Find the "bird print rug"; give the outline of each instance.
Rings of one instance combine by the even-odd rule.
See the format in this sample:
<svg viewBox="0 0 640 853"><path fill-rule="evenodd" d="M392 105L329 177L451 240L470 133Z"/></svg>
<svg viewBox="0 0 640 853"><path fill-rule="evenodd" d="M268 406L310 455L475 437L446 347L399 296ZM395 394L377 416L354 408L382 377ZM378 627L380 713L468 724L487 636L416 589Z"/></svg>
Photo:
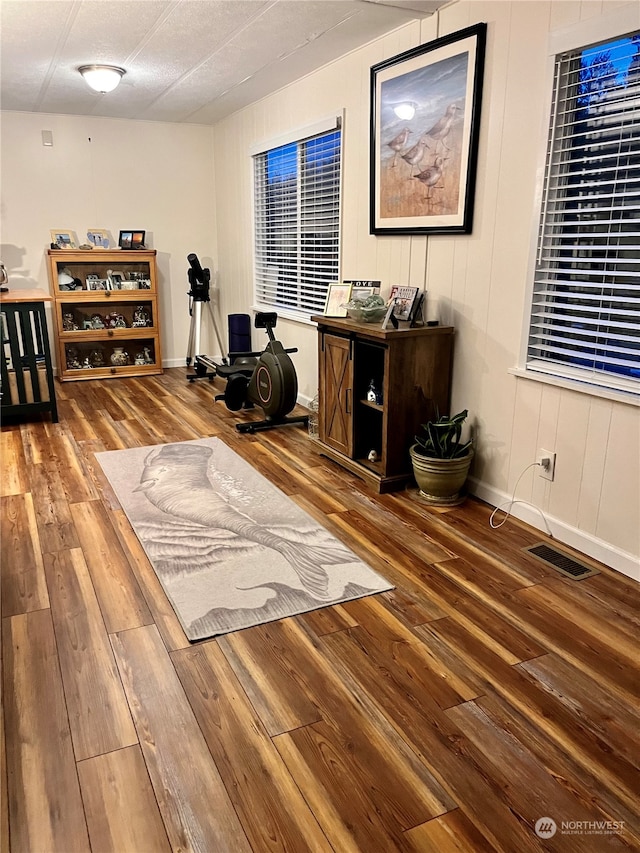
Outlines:
<svg viewBox="0 0 640 853"><path fill-rule="evenodd" d="M196 641L365 596L394 588L261 474L216 437L185 442L105 452L95 454L154 569L190 641Z"/></svg>

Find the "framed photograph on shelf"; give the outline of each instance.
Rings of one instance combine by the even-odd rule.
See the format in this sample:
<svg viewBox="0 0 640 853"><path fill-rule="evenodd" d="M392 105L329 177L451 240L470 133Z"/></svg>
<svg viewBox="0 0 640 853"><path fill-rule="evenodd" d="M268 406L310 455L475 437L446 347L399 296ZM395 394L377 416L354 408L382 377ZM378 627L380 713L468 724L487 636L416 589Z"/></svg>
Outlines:
<svg viewBox="0 0 640 853"><path fill-rule="evenodd" d="M142 230L131 230L127 231L120 231L118 244L121 249L127 249L125 250L144 248L145 242L146 231Z"/></svg>
<svg viewBox="0 0 640 853"><path fill-rule="evenodd" d="M109 234L106 230L100 229L89 229L87 232L87 242L95 248L104 249L108 249L110 244Z"/></svg>
<svg viewBox="0 0 640 853"><path fill-rule="evenodd" d="M389 298L395 301L395 308L393 313L397 320L402 321L406 321L411 320L414 303L418 295L418 288L410 286L401 286L396 285L392 286Z"/></svg>
<svg viewBox="0 0 640 853"><path fill-rule="evenodd" d="M395 299L390 299L387 305L387 311L383 319L381 328L384 330L388 328L390 323L393 328L398 328L398 321L394 315L394 312L396 305Z"/></svg>
<svg viewBox="0 0 640 853"><path fill-rule="evenodd" d="M109 289L122 289L122 285L125 280L125 274L121 271L114 271L110 270L107 271L108 277L107 281L109 282Z"/></svg>
<svg viewBox="0 0 640 853"><path fill-rule="evenodd" d="M486 24L481 23L412 49L371 66L370 186L370 231L374 234L470 233L472 228L486 33Z"/></svg>
<svg viewBox="0 0 640 853"><path fill-rule="evenodd" d="M351 299L365 300L369 295L379 295L380 293L381 282L378 280L345 280L344 283L348 283L352 285Z"/></svg>
<svg viewBox="0 0 640 853"><path fill-rule="evenodd" d="M423 292L419 292L413 304L409 319L411 328L420 325L424 325L424 311L426 296Z"/></svg>
<svg viewBox="0 0 640 853"><path fill-rule="evenodd" d="M77 248L76 238L74 232L60 229L55 229L50 231L51 243L56 245L60 249L73 249Z"/></svg>
<svg viewBox="0 0 640 853"><path fill-rule="evenodd" d="M347 303L351 297L352 285L349 283L331 283L328 287L324 313L326 316L339 317L347 317L346 308L342 307L344 303Z"/></svg>

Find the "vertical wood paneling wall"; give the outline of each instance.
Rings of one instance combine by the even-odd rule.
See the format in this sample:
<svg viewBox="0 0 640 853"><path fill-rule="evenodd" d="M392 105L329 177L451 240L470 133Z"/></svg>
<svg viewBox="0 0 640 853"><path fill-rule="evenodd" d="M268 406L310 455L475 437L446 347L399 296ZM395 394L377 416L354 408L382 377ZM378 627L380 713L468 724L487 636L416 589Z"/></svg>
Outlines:
<svg viewBox="0 0 640 853"><path fill-rule="evenodd" d="M342 272L344 278L380 278L387 289L391 284L413 284L428 291L427 316L456 326L453 407L470 409L479 443L473 489L495 505L509 498L521 471L536 459L538 447L557 451L556 481L542 480L533 468L522 477L516 497L533 503L547 515L553 534L640 580L640 417L636 407L518 378L507 372L517 364L526 301L527 273L542 122L545 118L547 48L550 31L589 18L609 14L626 3L614 1L512 2L455 2L423 22L414 21L224 120L214 128L214 159L222 314L246 311L252 299L252 209L250 145L306 124L334 110L344 113ZM460 236L371 236L369 232L369 68L378 61L480 21L488 22L488 35L473 234ZM280 336L287 346L300 347L295 360L302 397L312 398L317 386L315 327L280 319ZM539 527L544 525L538 512L527 505L515 504L513 512ZM254 330L254 346L263 342Z"/></svg>

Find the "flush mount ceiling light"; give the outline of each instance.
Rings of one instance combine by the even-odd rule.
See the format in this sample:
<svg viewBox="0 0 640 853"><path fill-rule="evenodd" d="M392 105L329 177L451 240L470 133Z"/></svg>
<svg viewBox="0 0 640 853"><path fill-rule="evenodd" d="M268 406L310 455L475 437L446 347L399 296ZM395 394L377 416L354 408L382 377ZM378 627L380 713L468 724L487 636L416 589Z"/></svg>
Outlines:
<svg viewBox="0 0 640 853"><path fill-rule="evenodd" d="M117 87L121 80L122 76L126 73L124 69L116 66L104 65L85 65L77 68L89 86L95 91L99 93L107 93L112 91Z"/></svg>

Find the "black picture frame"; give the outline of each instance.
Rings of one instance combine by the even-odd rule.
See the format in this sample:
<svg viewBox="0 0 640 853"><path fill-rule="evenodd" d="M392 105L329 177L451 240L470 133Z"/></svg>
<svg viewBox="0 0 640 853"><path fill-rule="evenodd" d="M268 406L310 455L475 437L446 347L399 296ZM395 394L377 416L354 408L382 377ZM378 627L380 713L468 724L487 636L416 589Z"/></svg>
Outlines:
<svg viewBox="0 0 640 853"><path fill-rule="evenodd" d="M404 52L371 67L370 180L370 234L390 234L471 233L473 217L487 24L480 23Z"/></svg>
<svg viewBox="0 0 640 853"><path fill-rule="evenodd" d="M140 248L144 248L146 232L145 230L134 230L122 231L119 232L119 237L118 244L119 248L127 250Z"/></svg>

